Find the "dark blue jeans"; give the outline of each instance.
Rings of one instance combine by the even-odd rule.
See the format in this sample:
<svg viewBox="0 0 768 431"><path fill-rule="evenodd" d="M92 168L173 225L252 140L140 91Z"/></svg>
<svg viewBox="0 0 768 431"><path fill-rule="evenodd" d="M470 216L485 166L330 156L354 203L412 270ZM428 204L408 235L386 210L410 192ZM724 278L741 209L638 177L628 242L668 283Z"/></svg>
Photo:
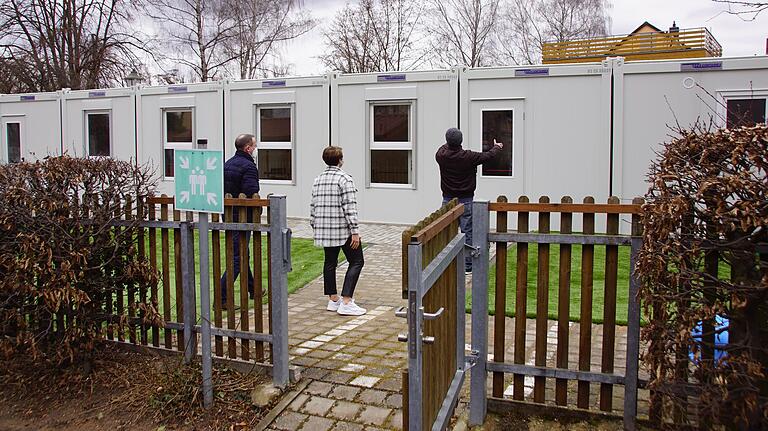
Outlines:
<svg viewBox="0 0 768 431"><path fill-rule="evenodd" d="M472 204L473 198L471 197L467 198L458 198L458 202L464 205L464 211L459 220L460 228L461 232L465 234L465 244L472 245ZM466 252L465 257L465 272L472 272L472 258L470 254ZM442 204L444 205L454 198L443 197Z"/></svg>
<svg viewBox="0 0 768 431"><path fill-rule="evenodd" d="M233 284L237 280L240 273L240 235L239 230L233 233L233 261L234 266L233 277ZM254 281L249 262L249 248L251 233L250 231L246 231L245 235L246 249L246 266L248 269L248 287L249 297L253 298ZM227 272L225 271L221 278L220 283L222 302L223 307L226 307L227 295L226 283L227 277Z"/></svg>

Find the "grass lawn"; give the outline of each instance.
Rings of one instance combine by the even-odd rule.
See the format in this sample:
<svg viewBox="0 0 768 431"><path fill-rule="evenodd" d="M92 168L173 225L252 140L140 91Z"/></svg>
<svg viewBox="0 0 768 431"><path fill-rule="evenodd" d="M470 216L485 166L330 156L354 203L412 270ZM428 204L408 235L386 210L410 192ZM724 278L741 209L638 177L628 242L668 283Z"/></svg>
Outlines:
<svg viewBox="0 0 768 431"><path fill-rule="evenodd" d="M311 239L292 238L291 246L292 266L293 270L288 273L288 294L293 293L322 274L323 262L323 248L315 247ZM175 318L175 305L176 297L174 262L175 256L173 241L173 234L169 233L169 277L171 312L172 317ZM158 285L158 301L160 310L162 315L163 307L162 261L161 235L159 228L157 233L157 268L160 273L160 281ZM266 292L268 275L267 268L267 246L266 235L262 234L262 290ZM194 243L195 247L195 280L198 286L200 281L199 262L199 232L195 231ZM210 278L209 284L211 291L211 307L213 311L214 296L213 289L219 287L219 281L213 279L213 253L209 262ZM221 267L222 275L226 268L224 244L225 244L223 232L220 236L221 240ZM234 297L236 306L240 300L240 284L239 277L234 283ZM149 256L149 241L148 236L145 241L146 245L146 256ZM198 316L200 312L200 299L198 290L197 300ZM249 257L249 265L253 272L252 253ZM209 233L209 248L214 245ZM344 254L340 254L340 262ZM263 300L266 302L266 293Z"/></svg>
<svg viewBox="0 0 768 431"><path fill-rule="evenodd" d="M596 323L602 323L604 315L605 273L605 246L594 246L592 320ZM629 280L629 264L630 246L620 246L618 251L617 297L616 323L626 325L627 315ZM580 321L581 293L581 268L582 246L573 244L571 255L570 297L569 320ZM549 257L549 286L548 317L552 319L558 319L559 277L559 245L551 243ZM537 244L529 244L528 249L527 297L526 316L535 319L537 306L537 275L538 249ZM516 289L516 272L517 252L515 244L510 244L508 248L506 286L506 303L505 316L515 317ZM489 314L494 315L496 311L495 303L496 267L493 263L489 269ZM719 272L720 278L730 278L730 267L721 261ZM471 297L468 293L466 304L466 311L471 313Z"/></svg>

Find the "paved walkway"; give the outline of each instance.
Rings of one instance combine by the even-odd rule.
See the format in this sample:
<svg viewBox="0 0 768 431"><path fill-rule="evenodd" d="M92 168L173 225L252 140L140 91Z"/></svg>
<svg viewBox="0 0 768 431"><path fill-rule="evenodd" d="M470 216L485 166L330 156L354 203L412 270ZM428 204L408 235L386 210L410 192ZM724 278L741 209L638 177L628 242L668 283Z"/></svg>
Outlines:
<svg viewBox="0 0 768 431"><path fill-rule="evenodd" d="M311 380L305 389L269 426L269 430L402 430L401 370L406 367L406 345L397 341L397 334L407 332L406 320L394 317L394 309L405 304L401 297L401 265L400 240L404 226L367 224L361 226L361 237L368 246L365 250L365 265L355 294L356 302L370 311L361 317L346 317L324 310L328 299L322 293L322 279L315 280L289 298L290 355L292 364L303 367L302 378ZM527 321L526 360L532 364L534 355L535 320ZM556 346L557 322L549 321L547 362L554 366L554 350ZM623 373L624 351L626 345L624 328L617 329L618 350L616 361L618 373ZM295 237L312 237L307 221L294 219L288 221ZM576 364L578 352L578 324L572 324L570 342L570 364ZM600 346L602 331L600 325L593 325L593 346ZM507 358L512 358L513 330L507 330ZM593 370L600 371L600 349L593 351ZM614 392L614 408L621 408L623 401L618 387ZM533 378L526 380L526 397L532 397ZM598 385L592 385L591 403L597 405ZM554 381L547 381L548 399L553 399ZM508 375L506 385L510 399L512 375ZM336 273L340 280L347 268L343 264ZM507 328L514 328L514 319L507 319ZM465 407L463 402L456 413L460 416ZM569 402L575 403L575 396L569 396Z"/></svg>

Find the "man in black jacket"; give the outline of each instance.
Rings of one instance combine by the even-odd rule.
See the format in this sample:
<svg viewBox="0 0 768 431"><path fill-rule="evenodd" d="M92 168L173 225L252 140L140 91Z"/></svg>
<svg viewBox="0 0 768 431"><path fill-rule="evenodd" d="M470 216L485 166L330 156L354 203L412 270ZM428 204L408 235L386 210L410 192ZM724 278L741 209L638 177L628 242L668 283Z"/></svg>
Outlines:
<svg viewBox="0 0 768 431"><path fill-rule="evenodd" d="M494 140L494 146L487 152L478 152L462 149L461 145L463 140L462 132L456 128L451 128L446 131L446 143L437 150L435 157L440 169L443 205L455 198L465 206L464 212L460 219L460 227L465 236L466 244L472 244L472 210L471 205L476 187L476 180L477 166L485 163L500 154L504 144ZM465 272L469 274L472 270L472 263L471 256L467 255L465 262Z"/></svg>
<svg viewBox="0 0 768 431"><path fill-rule="evenodd" d="M260 190L258 170L252 155L256 148L256 143L254 135L248 134L241 134L235 139L236 154L224 163L224 192L237 198L241 192L250 198ZM233 280L237 279L240 272L240 232L233 232L234 266ZM248 269L248 286L249 296L253 298L254 279L248 262L249 258L248 247L246 246L246 265ZM220 284L222 296L222 304L226 304L227 298L226 282L227 276L226 270L221 278ZM233 222L239 222L238 209L233 207ZM250 244L250 231L246 231L245 238L246 244ZM248 214L248 220L241 220L245 223L251 221L251 210Z"/></svg>

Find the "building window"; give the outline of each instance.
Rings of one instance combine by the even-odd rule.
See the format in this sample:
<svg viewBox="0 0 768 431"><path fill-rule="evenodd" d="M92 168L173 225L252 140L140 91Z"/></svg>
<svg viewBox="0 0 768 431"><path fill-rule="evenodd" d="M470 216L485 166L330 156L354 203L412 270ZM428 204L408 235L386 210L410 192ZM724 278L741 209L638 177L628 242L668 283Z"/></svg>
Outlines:
<svg viewBox="0 0 768 431"><path fill-rule="evenodd" d="M293 135L292 106L280 106L278 107L258 107L256 111L258 164L260 179L290 181L293 180L292 171Z"/></svg>
<svg viewBox="0 0 768 431"><path fill-rule="evenodd" d="M413 184L413 130L412 103L399 103L397 104L372 104L370 114L371 127L370 158L370 184L397 184L408 185Z"/></svg>
<svg viewBox="0 0 768 431"><path fill-rule="evenodd" d="M86 112L86 145L89 156L102 156L107 157L111 155L111 114L107 111L101 112Z"/></svg>
<svg viewBox="0 0 768 431"><path fill-rule="evenodd" d="M487 110L482 112L482 152L489 151L493 146L495 140L504 144L501 154L484 164L482 168L482 176L513 176L513 110Z"/></svg>
<svg viewBox="0 0 768 431"><path fill-rule="evenodd" d="M746 126L751 126L766 122L766 99L762 98L752 99L727 99L727 128L730 129Z"/></svg>
<svg viewBox="0 0 768 431"><path fill-rule="evenodd" d="M192 109L174 109L163 111L164 164L164 176L170 178L174 177L174 165L175 149L193 149L194 135L193 125L194 123Z"/></svg>
<svg viewBox="0 0 768 431"><path fill-rule="evenodd" d="M20 122L6 122L6 140L8 160L9 163L21 163L21 126Z"/></svg>

